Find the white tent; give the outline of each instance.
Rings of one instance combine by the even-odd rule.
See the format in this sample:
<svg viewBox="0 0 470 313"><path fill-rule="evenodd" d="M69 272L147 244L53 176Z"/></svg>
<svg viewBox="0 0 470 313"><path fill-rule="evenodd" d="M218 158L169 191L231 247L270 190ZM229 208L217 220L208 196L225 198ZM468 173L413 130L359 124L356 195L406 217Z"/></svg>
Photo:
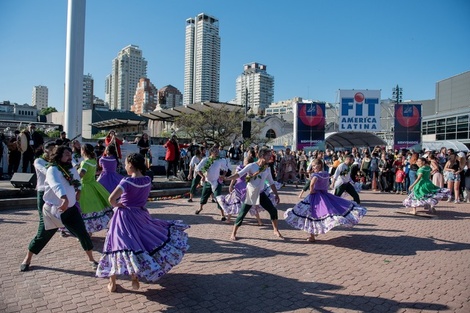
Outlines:
<svg viewBox="0 0 470 313"><path fill-rule="evenodd" d="M423 142L422 144L422 148L423 150L430 149L428 150L438 151L443 147L447 148L447 149L451 148L456 152L462 151L464 152L468 152L469 150L467 146L463 143L459 141L455 140L446 140L444 141Z"/></svg>

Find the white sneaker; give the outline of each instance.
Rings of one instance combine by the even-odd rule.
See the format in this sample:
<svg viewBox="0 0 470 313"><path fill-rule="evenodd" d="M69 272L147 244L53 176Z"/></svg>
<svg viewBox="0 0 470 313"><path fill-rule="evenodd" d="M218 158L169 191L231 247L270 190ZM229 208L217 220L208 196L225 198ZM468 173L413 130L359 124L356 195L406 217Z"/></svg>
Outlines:
<svg viewBox="0 0 470 313"><path fill-rule="evenodd" d="M455 204L459 204L461 202L459 200L455 200L454 202Z"/></svg>
<svg viewBox="0 0 470 313"><path fill-rule="evenodd" d="M447 200L448 203L452 202L452 198L450 196Z"/></svg>

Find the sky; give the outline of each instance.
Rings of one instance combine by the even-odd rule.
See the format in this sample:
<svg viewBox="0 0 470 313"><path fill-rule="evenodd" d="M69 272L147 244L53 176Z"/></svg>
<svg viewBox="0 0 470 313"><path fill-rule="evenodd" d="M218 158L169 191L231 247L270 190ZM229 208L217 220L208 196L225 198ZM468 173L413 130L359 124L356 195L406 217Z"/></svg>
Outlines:
<svg viewBox="0 0 470 313"><path fill-rule="evenodd" d="M88 0L86 4L84 74L91 74L94 79L94 94L103 100L105 77L111 72L113 60L121 49L130 44L139 46L148 63L147 76L158 89L171 83L183 93L185 26L186 19L204 13L216 17L219 21L221 42L220 103L235 99L235 82L246 63L257 62L267 66L267 72L275 78L274 102L296 97L338 103L338 89L358 89L381 90L381 99L391 98L393 88L397 85L403 89L403 100L416 100L435 99L435 86L437 82L470 70L470 0L400 0L388 1L366 0L153 0ZM63 112L64 95L67 0L0 0L0 101L31 105L32 88L38 85L47 86L49 91L49 106Z"/></svg>

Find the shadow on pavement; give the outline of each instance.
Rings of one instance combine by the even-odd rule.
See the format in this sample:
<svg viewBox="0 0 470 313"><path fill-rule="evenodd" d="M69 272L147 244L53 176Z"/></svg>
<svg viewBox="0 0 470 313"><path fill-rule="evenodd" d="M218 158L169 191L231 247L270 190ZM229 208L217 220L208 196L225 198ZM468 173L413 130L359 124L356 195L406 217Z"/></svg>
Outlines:
<svg viewBox="0 0 470 313"><path fill-rule="evenodd" d="M401 302L381 297L345 294L340 294L342 287L338 285L329 284L318 282L302 282L297 280L259 271L249 271L241 270L230 273L214 275L206 274L168 274L158 282L161 288L149 289L143 292L135 292L146 296L150 301L169 306L164 312L196 312L200 311L237 312L279 312L299 310L308 308L321 312L333 312L341 310L353 310L361 312L401 312L407 309L430 310L436 311L448 309L447 305L436 303L414 302ZM131 289L123 292L135 293Z"/></svg>
<svg viewBox="0 0 470 313"><path fill-rule="evenodd" d="M326 240L320 240L316 242L319 244L332 245L336 247L340 247L355 250L359 250L367 253L391 255L398 255L403 256L416 255L418 251L455 251L470 250L470 244L443 240L431 237L423 238L408 236L401 236L391 237L376 235L353 234Z"/></svg>

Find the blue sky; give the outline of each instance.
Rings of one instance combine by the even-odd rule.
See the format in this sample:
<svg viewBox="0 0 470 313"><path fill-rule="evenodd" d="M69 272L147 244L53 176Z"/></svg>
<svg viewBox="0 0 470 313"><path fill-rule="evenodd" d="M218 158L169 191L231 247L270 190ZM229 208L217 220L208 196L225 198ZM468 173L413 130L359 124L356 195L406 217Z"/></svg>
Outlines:
<svg viewBox="0 0 470 313"><path fill-rule="evenodd" d="M95 82L95 95L104 99L104 80L111 71L111 61L123 47L132 44L140 46L148 63L148 76L158 89L170 83L183 92L185 20L203 12L219 19L221 42L220 102L235 99L235 80L243 71L244 63L258 62L267 66L267 72L275 77L275 101L285 100L298 96L307 99L336 102L338 89L380 89L382 98L391 97L392 88L398 84L403 90L405 100L422 100L435 98L435 82L470 70L470 0L397 0L393 1L361 0L289 0L231 0L87 0L86 20L84 74L91 73ZM33 85L46 85L49 90L49 105L63 111L65 67L66 19L67 0L0 0L0 100L30 104Z"/></svg>

